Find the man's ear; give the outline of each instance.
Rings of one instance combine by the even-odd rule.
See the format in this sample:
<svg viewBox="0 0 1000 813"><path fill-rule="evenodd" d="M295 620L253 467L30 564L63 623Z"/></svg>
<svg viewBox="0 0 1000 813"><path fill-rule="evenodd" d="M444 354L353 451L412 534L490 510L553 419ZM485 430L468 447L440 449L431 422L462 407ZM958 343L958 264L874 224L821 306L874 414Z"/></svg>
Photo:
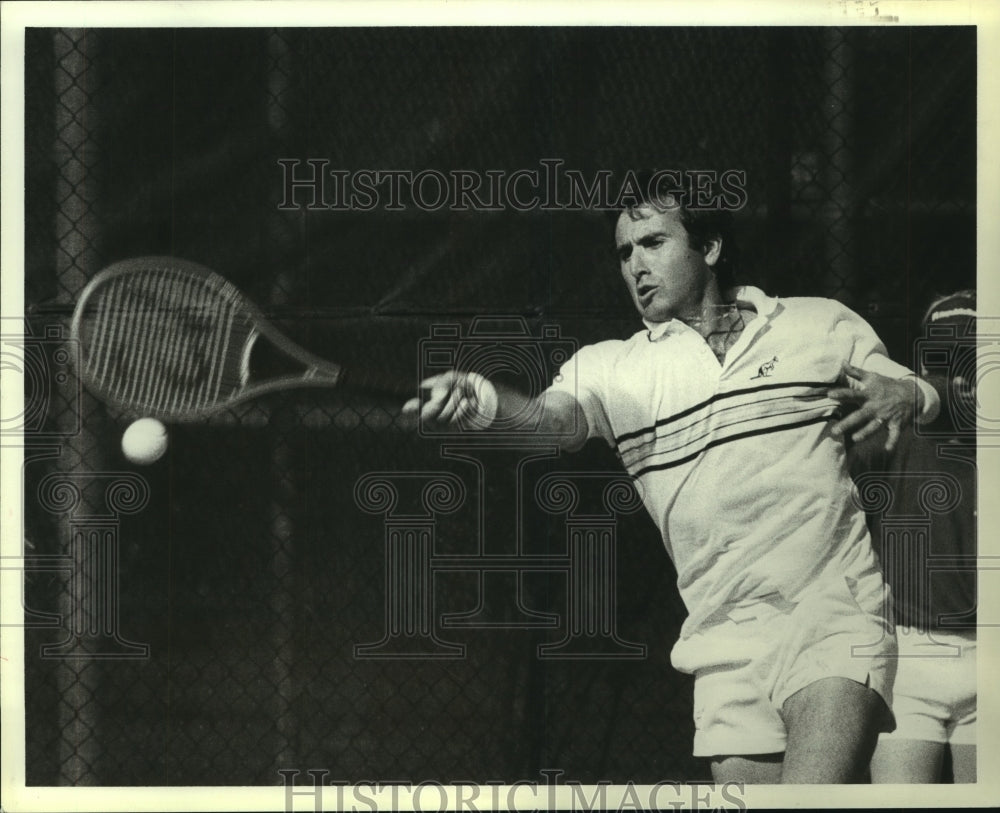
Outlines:
<svg viewBox="0 0 1000 813"><path fill-rule="evenodd" d="M703 252L706 264L713 267L717 262L721 254L723 244L721 236L716 235L706 238L703 247Z"/></svg>

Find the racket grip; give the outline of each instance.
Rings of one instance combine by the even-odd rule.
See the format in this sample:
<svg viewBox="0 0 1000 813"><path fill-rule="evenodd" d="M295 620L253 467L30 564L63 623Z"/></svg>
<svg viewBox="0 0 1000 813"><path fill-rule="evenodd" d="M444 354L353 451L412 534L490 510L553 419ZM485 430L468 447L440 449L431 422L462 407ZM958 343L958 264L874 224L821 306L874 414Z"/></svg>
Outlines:
<svg viewBox="0 0 1000 813"><path fill-rule="evenodd" d="M398 377L385 374L368 368L360 369L342 370L339 383L344 389L356 392L402 399L409 399L415 394L416 388L412 382L405 382Z"/></svg>

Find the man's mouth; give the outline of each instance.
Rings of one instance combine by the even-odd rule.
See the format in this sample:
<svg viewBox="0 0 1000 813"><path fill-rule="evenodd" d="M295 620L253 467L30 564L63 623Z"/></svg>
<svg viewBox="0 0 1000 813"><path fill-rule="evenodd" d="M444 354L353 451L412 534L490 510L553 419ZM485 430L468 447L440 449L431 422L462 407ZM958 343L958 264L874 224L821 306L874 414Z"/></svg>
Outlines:
<svg viewBox="0 0 1000 813"><path fill-rule="evenodd" d="M654 285L643 284L638 286L637 287L637 294L640 300L648 300L656 290L658 286Z"/></svg>

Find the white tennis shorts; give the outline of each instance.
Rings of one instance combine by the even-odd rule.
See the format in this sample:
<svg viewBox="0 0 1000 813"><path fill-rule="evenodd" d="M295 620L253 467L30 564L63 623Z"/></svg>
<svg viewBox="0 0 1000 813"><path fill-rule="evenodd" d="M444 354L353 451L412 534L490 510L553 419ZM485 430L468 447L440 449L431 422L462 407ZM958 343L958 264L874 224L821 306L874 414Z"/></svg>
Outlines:
<svg viewBox="0 0 1000 813"><path fill-rule="evenodd" d="M893 709L897 723L895 731L881 736L890 740L919 740L960 745L975 745L977 713L977 659L975 631L949 632L936 631L922 633L909 627L898 627L897 632L899 651L899 661L894 691Z"/></svg>
<svg viewBox="0 0 1000 813"><path fill-rule="evenodd" d="M883 586L880 578L866 579L864 591L852 580L838 579L814 587L807 598L794 606L777 595L732 608L724 619L677 642L670 657L678 671L694 674L695 756L748 755L785 752L786 730L779 711L792 694L825 677L844 677L871 687L891 706L893 681L896 669L896 644L894 635L883 614Z"/></svg>

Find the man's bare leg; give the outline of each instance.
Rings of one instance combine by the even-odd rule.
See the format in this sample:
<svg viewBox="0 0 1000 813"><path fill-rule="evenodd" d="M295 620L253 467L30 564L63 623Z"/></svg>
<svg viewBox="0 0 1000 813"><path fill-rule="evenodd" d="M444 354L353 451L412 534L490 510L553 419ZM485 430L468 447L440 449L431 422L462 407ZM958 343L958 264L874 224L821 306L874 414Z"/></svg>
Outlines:
<svg viewBox="0 0 1000 813"><path fill-rule="evenodd" d="M871 764L871 777L873 783L905 784L910 783L923 784L940 783L945 744L921 740L891 740L879 740Z"/></svg>
<svg viewBox="0 0 1000 813"><path fill-rule="evenodd" d="M787 784L822 783L863 783L876 744L880 727L888 711L886 704L874 690L847 678L834 677L819 680L792 695L784 704L782 712L788 735L780 782Z"/></svg>
<svg viewBox="0 0 1000 813"><path fill-rule="evenodd" d="M759 784L777 784L781 781L782 761L783 753L766 755L742 756L720 756L712 759L711 768L713 779L716 784L732 783Z"/></svg>
<svg viewBox="0 0 1000 813"><path fill-rule="evenodd" d="M951 745L953 767L954 783L959 784L977 782L977 754L975 745Z"/></svg>

